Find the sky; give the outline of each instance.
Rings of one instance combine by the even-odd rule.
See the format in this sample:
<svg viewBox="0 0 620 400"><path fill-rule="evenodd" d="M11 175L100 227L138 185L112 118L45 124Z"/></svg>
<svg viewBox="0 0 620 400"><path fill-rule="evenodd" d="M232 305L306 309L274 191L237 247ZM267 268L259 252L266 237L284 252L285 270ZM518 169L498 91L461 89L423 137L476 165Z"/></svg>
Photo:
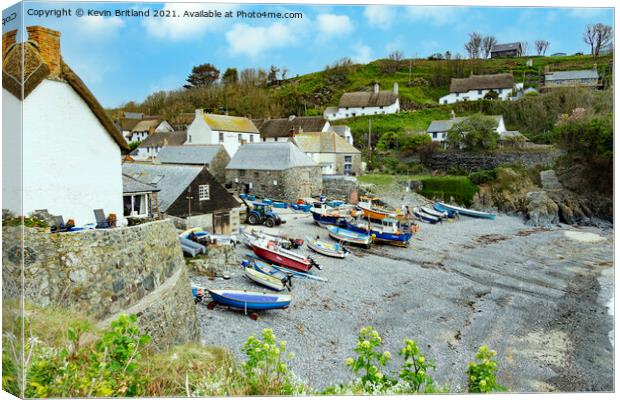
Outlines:
<svg viewBox="0 0 620 400"><path fill-rule="evenodd" d="M344 56L362 64L385 56L398 49L407 57L426 57L435 52L466 53L463 47L470 31L495 36L499 43L529 41L529 53L535 52L533 40L544 39L551 42L547 54L562 52L570 54L590 51L581 38L585 25L601 22L613 26L613 10L609 8L538 8L423 6L401 6L257 5L158 3L50 3L24 2L24 25L42 25L61 32L61 51L64 59L84 81L104 107L117 107L128 101L140 101L155 91L177 89L183 85L193 66L210 62L223 72L227 67L268 69L271 64L288 68L288 77L320 70ZM176 13L208 11L232 12L232 17L207 18L193 17L154 18L153 14L157 9ZM237 15L239 11L303 13L303 18L243 18ZM115 16L116 10L150 10L150 17ZM112 11L112 16L75 16L78 8L85 10ZM19 16L3 24L3 33L20 25ZM71 10L72 15L57 17L44 11ZM5 9L3 19L8 15Z"/></svg>

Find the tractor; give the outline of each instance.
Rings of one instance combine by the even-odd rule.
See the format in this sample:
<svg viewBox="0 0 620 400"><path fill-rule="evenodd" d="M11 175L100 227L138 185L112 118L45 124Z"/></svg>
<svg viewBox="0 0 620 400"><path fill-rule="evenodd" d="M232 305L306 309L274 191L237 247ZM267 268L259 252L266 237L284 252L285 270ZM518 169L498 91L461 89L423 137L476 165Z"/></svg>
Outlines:
<svg viewBox="0 0 620 400"><path fill-rule="evenodd" d="M247 216L246 222L252 225L259 225L263 224L268 227L273 227L281 224L285 222L281 220L278 214L273 211L271 205L264 203L254 203L252 208L248 207Z"/></svg>

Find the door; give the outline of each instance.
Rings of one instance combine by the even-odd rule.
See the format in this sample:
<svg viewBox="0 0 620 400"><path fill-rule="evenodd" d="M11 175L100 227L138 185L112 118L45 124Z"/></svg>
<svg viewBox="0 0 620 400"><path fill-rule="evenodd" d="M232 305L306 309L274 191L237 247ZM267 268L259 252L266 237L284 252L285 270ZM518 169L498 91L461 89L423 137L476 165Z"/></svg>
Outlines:
<svg viewBox="0 0 620 400"><path fill-rule="evenodd" d="M230 216L229 212L219 212L214 214L214 219L213 226L215 234L223 234L225 235L230 234Z"/></svg>

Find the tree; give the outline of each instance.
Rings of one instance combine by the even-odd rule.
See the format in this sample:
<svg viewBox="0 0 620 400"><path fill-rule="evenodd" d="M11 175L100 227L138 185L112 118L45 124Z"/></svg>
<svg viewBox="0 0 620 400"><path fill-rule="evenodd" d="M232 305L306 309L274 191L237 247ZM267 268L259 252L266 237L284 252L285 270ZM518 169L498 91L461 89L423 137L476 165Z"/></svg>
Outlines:
<svg viewBox="0 0 620 400"><path fill-rule="evenodd" d="M188 89L193 88L210 86L219 79L220 72L213 64L207 63L193 67L192 72L187 79L188 84L183 86Z"/></svg>
<svg viewBox="0 0 620 400"><path fill-rule="evenodd" d="M583 39L586 44L590 45L591 49L591 55L598 56L601 49L602 48L610 44L613 37L613 30L611 26L599 23L593 25L591 24L587 25L585 30L583 34Z"/></svg>
<svg viewBox="0 0 620 400"><path fill-rule="evenodd" d="M444 54L444 58L447 60L451 60L452 56L451 52L450 51L446 51Z"/></svg>
<svg viewBox="0 0 620 400"><path fill-rule="evenodd" d="M281 79L284 80L286 79L286 75L288 74L288 69L286 67L282 67L281 72Z"/></svg>
<svg viewBox="0 0 620 400"><path fill-rule="evenodd" d="M482 40L482 44L483 58L486 59L490 56L493 46L497 44L497 41L495 37L491 36L485 36Z"/></svg>
<svg viewBox="0 0 620 400"><path fill-rule="evenodd" d="M449 145L456 148L466 148L472 150L491 150L497 147L497 142L500 135L496 132L497 122L494 118L486 116L480 114L476 114L467 118L461 122L454 125L448 132L447 140Z"/></svg>
<svg viewBox="0 0 620 400"><path fill-rule="evenodd" d="M481 34L476 32L469 33L469 40L464 46L470 58L479 58L482 44L482 38Z"/></svg>
<svg viewBox="0 0 620 400"><path fill-rule="evenodd" d="M389 131L384 133L380 138L377 144L377 148L380 150L396 150L400 148L401 144L401 140L400 135L393 131Z"/></svg>
<svg viewBox="0 0 620 400"><path fill-rule="evenodd" d="M392 52L388 55L388 59L392 61L399 62L403 59L403 52L399 50L397 50Z"/></svg>
<svg viewBox="0 0 620 400"><path fill-rule="evenodd" d="M222 77L224 84L228 85L237 83L238 81L238 72L236 68L227 68Z"/></svg>
<svg viewBox="0 0 620 400"><path fill-rule="evenodd" d="M536 52L537 50L537 55L542 56L540 55L544 56L550 44L550 42L546 40L536 40L535 42Z"/></svg>
<svg viewBox="0 0 620 400"><path fill-rule="evenodd" d="M519 55L518 53L518 56L524 56L528 54L528 47L529 45L527 41L524 41L520 42L521 47L521 51Z"/></svg>
<svg viewBox="0 0 620 400"><path fill-rule="evenodd" d="M491 100L495 100L499 98L499 94L495 91L493 90L491 90L485 94L484 99Z"/></svg>
<svg viewBox="0 0 620 400"><path fill-rule="evenodd" d="M281 70L274 65L271 65L270 68L269 72L267 76L267 80L269 84L273 84L277 82L277 74Z"/></svg>

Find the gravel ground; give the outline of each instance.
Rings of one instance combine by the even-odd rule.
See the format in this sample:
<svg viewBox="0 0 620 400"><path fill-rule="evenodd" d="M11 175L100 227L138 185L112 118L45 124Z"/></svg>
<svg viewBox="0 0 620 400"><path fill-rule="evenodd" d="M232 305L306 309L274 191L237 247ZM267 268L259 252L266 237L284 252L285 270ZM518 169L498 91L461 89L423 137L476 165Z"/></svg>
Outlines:
<svg viewBox="0 0 620 400"><path fill-rule="evenodd" d="M484 344L497 351L500 368L499 381L511 391L529 392L552 391L613 391L613 348L609 338L613 327L613 311L609 307L613 293L613 234L611 230L565 226L549 229L527 227L516 217L500 216L494 221L463 218L457 221L434 225L423 224L408 248L376 245L369 250L357 249L344 260L321 256L304 247L301 252L312 255L323 268L318 274L330 280L326 282L297 279L293 281L293 302L288 309L262 312L258 321L253 321L241 312L219 307L211 311L204 306L197 306L203 342L229 347L241 357L241 348L248 335L258 335L262 329L270 327L295 355L291 365L296 374L315 388L353 379L343 360L352 355L359 329L367 325L375 326L384 340L384 347L395 356L395 365L401 365L397 355L405 338L416 339L426 357L435 361L437 369L433 375L440 384L448 383L452 391L465 391L467 362L473 360L478 347ZM295 214L282 213L287 224L275 229L295 236L328 237L326 231L314 224L309 214ZM192 277L194 284L210 287L261 289L244 278L240 267L229 281ZM242 256L250 251L239 245L238 251Z"/></svg>

